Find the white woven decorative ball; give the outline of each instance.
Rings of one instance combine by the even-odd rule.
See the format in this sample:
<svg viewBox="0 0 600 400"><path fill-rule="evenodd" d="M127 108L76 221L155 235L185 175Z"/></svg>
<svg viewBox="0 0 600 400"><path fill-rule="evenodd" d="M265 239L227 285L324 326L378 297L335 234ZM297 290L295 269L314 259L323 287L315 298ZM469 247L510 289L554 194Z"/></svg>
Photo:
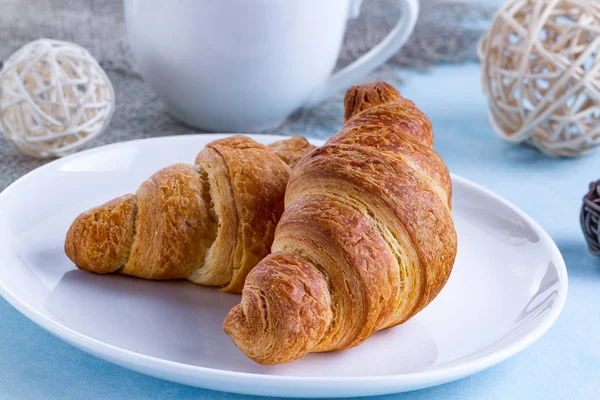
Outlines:
<svg viewBox="0 0 600 400"><path fill-rule="evenodd" d="M512 142L529 144L552 156L573 157L600 145L600 0L509 0L497 13L490 29L480 41L479 56L482 66L482 83L490 105L490 119L495 130L502 138Z"/></svg>
<svg viewBox="0 0 600 400"><path fill-rule="evenodd" d="M5 137L24 153L37 157L51 157L62 156L73 152L105 129L112 118L115 104L113 87L109 79L97 62L86 49L73 43L44 39L40 39L26 45L13 54L5 63L0 74L0 127Z"/></svg>

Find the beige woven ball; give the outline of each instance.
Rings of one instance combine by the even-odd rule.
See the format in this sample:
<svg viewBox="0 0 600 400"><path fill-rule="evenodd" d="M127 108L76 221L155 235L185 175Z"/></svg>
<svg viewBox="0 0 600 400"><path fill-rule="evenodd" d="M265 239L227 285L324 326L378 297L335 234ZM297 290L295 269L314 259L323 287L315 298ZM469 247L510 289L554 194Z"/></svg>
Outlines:
<svg viewBox="0 0 600 400"><path fill-rule="evenodd" d="M490 119L496 132L508 141L533 145L549 155L569 157L576 156L600 145L600 0L510 0L497 12L490 29L480 41L479 56L482 67L482 83L490 105Z"/></svg>
<svg viewBox="0 0 600 400"><path fill-rule="evenodd" d="M73 152L105 129L111 120L115 106L114 91L109 78L88 51L82 47L72 43L46 39L42 39L27 44L16 52L6 61L0 74L0 127L5 137L24 153L37 157L51 157L62 156Z"/></svg>

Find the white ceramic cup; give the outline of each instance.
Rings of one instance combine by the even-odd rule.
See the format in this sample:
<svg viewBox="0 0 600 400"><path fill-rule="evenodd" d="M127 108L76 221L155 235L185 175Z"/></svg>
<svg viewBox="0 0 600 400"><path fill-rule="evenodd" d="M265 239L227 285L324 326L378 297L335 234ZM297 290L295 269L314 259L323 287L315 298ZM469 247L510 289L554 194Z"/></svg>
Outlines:
<svg viewBox="0 0 600 400"><path fill-rule="evenodd" d="M275 128L297 108L318 102L331 94L346 88L389 59L405 42L414 28L418 13L418 0L398 0L402 14L397 24L384 40L355 62L332 75L341 47L347 19L357 17L363 0L125 0L125 14L130 46L136 63L144 78L167 103L171 113L181 121L210 131L231 132L252 132Z"/></svg>

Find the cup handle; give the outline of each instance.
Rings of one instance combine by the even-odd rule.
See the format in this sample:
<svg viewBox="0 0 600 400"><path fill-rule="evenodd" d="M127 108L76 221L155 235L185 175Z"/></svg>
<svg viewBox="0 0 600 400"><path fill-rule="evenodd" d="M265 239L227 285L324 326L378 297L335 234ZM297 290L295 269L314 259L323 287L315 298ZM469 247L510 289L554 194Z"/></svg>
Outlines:
<svg viewBox="0 0 600 400"><path fill-rule="evenodd" d="M400 5L401 17L392 30L382 41L361 57L331 76L326 83L311 96L305 105L308 106L313 105L338 92L350 86L359 79L387 61L390 58L402 47L409 37L413 30L418 16L419 8L419 4L418 0L397 0ZM356 17L362 0L353 0L350 7L350 17Z"/></svg>

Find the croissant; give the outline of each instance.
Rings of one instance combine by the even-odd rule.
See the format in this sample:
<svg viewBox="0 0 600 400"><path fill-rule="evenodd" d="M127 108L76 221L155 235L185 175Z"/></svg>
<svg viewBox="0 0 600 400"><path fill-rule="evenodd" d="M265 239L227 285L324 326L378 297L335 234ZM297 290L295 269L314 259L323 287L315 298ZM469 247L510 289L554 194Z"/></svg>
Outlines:
<svg viewBox="0 0 600 400"><path fill-rule="evenodd" d="M178 164L163 168L142 184L135 194L128 194L83 213L73 222L66 236L65 252L78 268L95 273L119 273L149 279L188 279L195 283L212 286L223 286L222 291L239 293L250 270L269 253L276 225L283 211L284 192L293 165L305 154L313 148L304 138L296 137L265 146L243 136L235 136L209 143L197 156L195 165Z"/></svg>
<svg viewBox="0 0 600 400"><path fill-rule="evenodd" d="M384 82L350 88L345 97L346 122L341 131L327 141L325 145L302 158L291 174L285 197L285 210L277 227L271 253L255 267L247 277L240 303L230 310L223 324L224 330L247 356L262 364L277 364L293 361L311 352L322 352L346 349L360 344L376 331L401 324L416 314L435 298L449 277L457 251L457 239L451 214L451 182L445 163L432 148L433 136L430 121L413 103L401 97L397 91Z"/></svg>

